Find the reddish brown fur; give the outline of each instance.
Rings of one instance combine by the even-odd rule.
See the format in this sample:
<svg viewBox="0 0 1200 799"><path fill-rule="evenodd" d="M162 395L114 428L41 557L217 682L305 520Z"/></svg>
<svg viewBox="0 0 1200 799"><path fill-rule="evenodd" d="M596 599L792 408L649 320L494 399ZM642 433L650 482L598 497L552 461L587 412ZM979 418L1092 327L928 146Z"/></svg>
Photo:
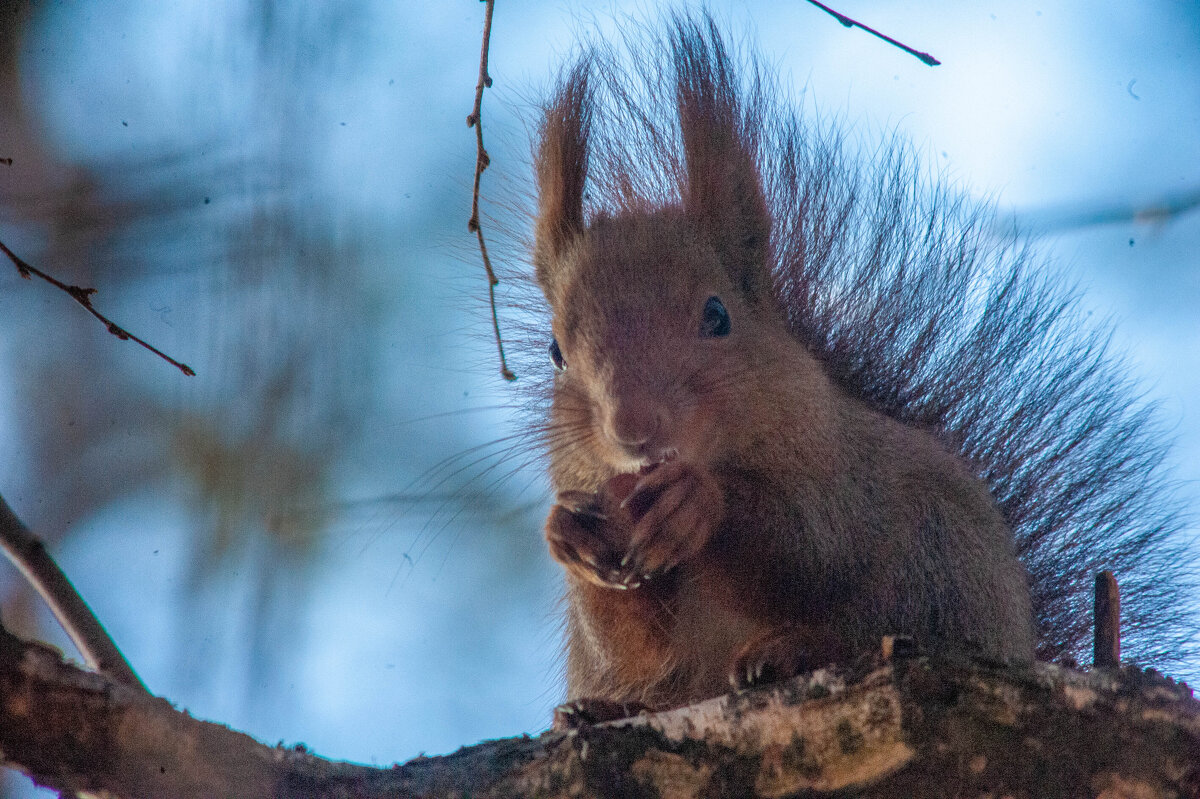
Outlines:
<svg viewBox="0 0 1200 799"><path fill-rule="evenodd" d="M568 571L568 696L672 706L717 694L749 670L780 676L878 645L883 634L911 634L927 646L975 646L992 656L1029 661L1035 636L1026 573L1015 556L1013 539L985 483L933 436L898 423L843 392L791 332L773 291L770 257L771 220L756 163L757 130L742 108L719 37L686 20L677 23L672 51L684 154L679 204L633 204L585 223L583 202L593 101L586 58L569 74L548 109L539 152L535 267L553 314L552 329L567 366L556 378L549 438L552 479L561 496L546 525L551 551ZM717 296L732 320L729 335L703 335L706 302ZM641 475L627 508L617 509L609 480L630 471Z"/></svg>

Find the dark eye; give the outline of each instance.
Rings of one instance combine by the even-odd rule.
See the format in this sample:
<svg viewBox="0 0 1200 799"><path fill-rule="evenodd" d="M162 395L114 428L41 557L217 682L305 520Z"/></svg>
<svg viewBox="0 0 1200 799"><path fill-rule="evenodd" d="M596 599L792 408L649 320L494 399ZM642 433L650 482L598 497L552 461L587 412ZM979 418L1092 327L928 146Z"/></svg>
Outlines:
<svg viewBox="0 0 1200 799"><path fill-rule="evenodd" d="M703 310L701 328L702 335L706 337L723 337L729 334L731 327L731 322L728 312L718 297L712 296L707 300Z"/></svg>
<svg viewBox="0 0 1200 799"><path fill-rule="evenodd" d="M566 363L556 338L552 338L549 348L549 354L554 367L559 372L566 370Z"/></svg>

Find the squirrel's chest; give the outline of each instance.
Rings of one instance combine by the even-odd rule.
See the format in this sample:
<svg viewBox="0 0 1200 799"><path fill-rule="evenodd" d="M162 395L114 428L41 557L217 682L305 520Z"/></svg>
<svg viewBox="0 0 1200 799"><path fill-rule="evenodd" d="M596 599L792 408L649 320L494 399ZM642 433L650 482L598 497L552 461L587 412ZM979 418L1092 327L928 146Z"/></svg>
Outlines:
<svg viewBox="0 0 1200 799"><path fill-rule="evenodd" d="M731 660L744 642L770 624L768 620L749 617L732 581L702 557L635 591L618 591L587 585L576 586L570 594L573 620L570 632L569 694L573 697L583 696L640 701L652 706L675 706L728 691L728 674Z"/></svg>

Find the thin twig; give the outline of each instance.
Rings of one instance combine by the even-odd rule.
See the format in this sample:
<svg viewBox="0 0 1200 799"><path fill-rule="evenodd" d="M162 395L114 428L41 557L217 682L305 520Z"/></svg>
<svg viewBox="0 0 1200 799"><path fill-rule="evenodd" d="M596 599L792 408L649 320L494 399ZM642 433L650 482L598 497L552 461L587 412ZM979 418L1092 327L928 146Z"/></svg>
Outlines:
<svg viewBox="0 0 1200 799"><path fill-rule="evenodd" d="M170 357L152 345L122 328L97 311L91 303L91 295L96 293L96 289L67 284L37 269L20 258L0 240L0 249L15 265L22 278L29 279L36 276L64 291L74 299L105 325L109 332L120 339L134 342L171 364L188 376L194 376L195 372L188 366Z"/></svg>
<svg viewBox="0 0 1200 799"><path fill-rule="evenodd" d="M21 521L0 495L0 545L9 559L43 598L90 668L106 675L119 682L145 690L144 685L89 607L51 557L42 542Z"/></svg>
<svg viewBox="0 0 1200 799"><path fill-rule="evenodd" d="M918 51L894 39L839 12L815 0L807 0L812 4L823 10L834 17L845 27L857 27L899 48L912 55L931 67L941 65L940 61L928 53Z"/></svg>
<svg viewBox="0 0 1200 799"><path fill-rule="evenodd" d="M489 297L494 333L498 351L502 376L509 381L516 380L516 375L507 367L499 326L495 294L495 288L499 281L492 267L481 227L479 209L481 176L491 161L484 147L482 125L482 101L484 89L492 87L492 81L487 68L494 0L481 0L486 3L480 61L479 80L477 84L473 110L467 118L467 126L476 128L477 158L474 179L471 217L468 222L468 230L476 234L489 285Z"/></svg>
<svg viewBox="0 0 1200 799"><path fill-rule="evenodd" d="M1097 573L1095 579L1094 612L1094 656L1093 663L1096 668L1117 668L1120 664L1120 605L1118 585L1113 572L1105 570Z"/></svg>

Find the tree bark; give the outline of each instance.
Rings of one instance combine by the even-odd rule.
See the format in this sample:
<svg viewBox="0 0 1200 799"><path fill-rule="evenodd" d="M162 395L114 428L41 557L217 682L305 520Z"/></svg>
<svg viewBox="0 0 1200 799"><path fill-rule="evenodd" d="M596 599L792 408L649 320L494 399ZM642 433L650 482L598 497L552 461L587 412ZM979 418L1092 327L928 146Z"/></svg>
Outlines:
<svg viewBox="0 0 1200 799"><path fill-rule="evenodd" d="M21 641L0 628L0 761L59 791L84 791L116 797L514 797L813 797L851 790L855 796L1200 797L1200 706L1185 684L1133 668L1083 673L1047 664L1017 668L958 657L900 654L822 670L775 686L720 697L689 707L570 731L486 742L443 757L421 758L385 769L324 760L300 748L268 747L222 725L197 720L161 699L68 664L51 648Z"/></svg>

